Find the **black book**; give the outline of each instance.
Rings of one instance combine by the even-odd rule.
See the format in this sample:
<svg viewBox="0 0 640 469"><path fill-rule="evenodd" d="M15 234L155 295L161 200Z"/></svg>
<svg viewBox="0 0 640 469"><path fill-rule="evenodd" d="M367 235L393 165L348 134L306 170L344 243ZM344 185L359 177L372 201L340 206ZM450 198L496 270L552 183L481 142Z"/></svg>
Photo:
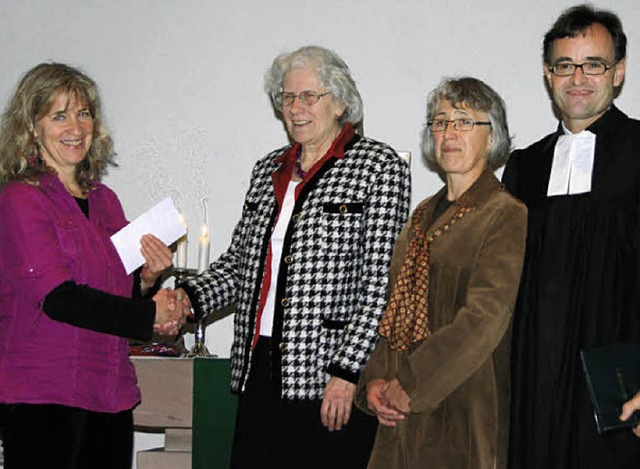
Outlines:
<svg viewBox="0 0 640 469"><path fill-rule="evenodd" d="M637 411L626 421L620 421L619 417L623 404L634 396L640 389L640 341L607 346L586 348L581 351L581 357L586 380L593 406L598 433L635 426L640 423L640 416Z"/></svg>

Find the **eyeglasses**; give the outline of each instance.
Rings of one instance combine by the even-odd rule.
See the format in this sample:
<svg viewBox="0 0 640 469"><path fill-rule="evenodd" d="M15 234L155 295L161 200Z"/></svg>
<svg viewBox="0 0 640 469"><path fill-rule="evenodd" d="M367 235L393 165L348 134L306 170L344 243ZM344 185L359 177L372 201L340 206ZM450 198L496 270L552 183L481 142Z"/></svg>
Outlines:
<svg viewBox="0 0 640 469"><path fill-rule="evenodd" d="M569 63L570 62L556 64L548 68L555 76L571 76L575 74L579 67L584 75L602 75L612 68L618 63L617 61L608 66L605 62L596 61L589 61L581 64Z"/></svg>
<svg viewBox="0 0 640 469"><path fill-rule="evenodd" d="M453 129L461 131L471 131L474 127L474 125L491 125L491 122L473 121L472 119L464 118L457 119L450 120L440 119L436 119L426 124L430 127L431 132L441 132L445 131L449 123L452 123Z"/></svg>
<svg viewBox="0 0 640 469"><path fill-rule="evenodd" d="M308 91L303 91L297 95L293 93L283 92L278 93L275 97L276 103L280 109L281 108L288 107L293 105L296 98L300 100L300 102L307 106L312 106L318 102L322 97L331 93L332 92L318 93L313 91L307 90Z"/></svg>

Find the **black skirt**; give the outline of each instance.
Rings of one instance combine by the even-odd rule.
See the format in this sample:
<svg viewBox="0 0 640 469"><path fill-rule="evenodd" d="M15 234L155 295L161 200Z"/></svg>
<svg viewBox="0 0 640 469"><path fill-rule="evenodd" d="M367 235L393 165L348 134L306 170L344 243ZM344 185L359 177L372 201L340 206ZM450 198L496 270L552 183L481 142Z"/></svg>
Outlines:
<svg viewBox="0 0 640 469"><path fill-rule="evenodd" d="M336 468L353 469L366 468L377 426L377 420L353 406L349 423L340 430L331 432L322 426L320 418L321 400L282 400L278 395L271 374L271 340L261 336L253 355L253 361L245 392L239 396L237 418L233 446L231 468L244 469L260 467L297 468Z"/></svg>

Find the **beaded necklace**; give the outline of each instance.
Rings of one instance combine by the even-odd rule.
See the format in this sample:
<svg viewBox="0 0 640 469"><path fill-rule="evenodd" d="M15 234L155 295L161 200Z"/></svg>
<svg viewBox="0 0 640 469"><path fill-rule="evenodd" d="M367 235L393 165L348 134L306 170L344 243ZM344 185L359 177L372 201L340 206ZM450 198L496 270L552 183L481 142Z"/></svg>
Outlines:
<svg viewBox="0 0 640 469"><path fill-rule="evenodd" d="M303 180L307 177L307 172L302 169L301 162L301 153L300 151L296 160L295 169L297 175Z"/></svg>

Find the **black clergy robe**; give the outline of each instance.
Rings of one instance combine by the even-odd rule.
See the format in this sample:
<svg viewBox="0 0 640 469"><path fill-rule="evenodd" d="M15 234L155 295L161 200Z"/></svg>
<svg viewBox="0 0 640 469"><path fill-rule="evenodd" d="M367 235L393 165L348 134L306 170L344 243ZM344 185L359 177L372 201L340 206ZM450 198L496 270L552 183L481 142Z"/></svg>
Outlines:
<svg viewBox="0 0 640 469"><path fill-rule="evenodd" d="M509 459L511 469L563 469L640 468L640 441L628 430L598 435L579 356L582 347L610 344L640 339L640 121L631 119L613 106L587 129L597 135L591 192L577 195L546 196L556 141L562 133L561 128L526 149L515 151L506 166L502 180L510 192L525 203L529 211L525 261L514 318L512 350L512 398Z"/></svg>

